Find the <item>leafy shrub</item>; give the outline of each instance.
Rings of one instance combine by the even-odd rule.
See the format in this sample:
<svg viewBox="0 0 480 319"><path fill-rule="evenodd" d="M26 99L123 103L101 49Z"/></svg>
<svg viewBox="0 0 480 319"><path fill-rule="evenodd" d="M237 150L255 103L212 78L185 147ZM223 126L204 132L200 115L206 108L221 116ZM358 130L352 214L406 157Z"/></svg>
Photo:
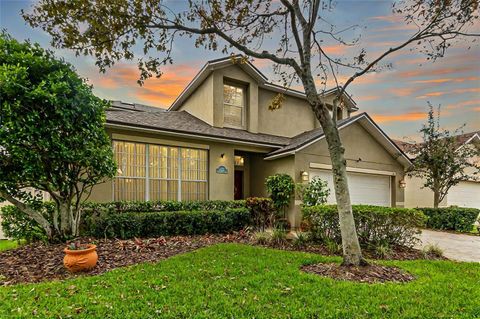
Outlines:
<svg viewBox="0 0 480 319"><path fill-rule="evenodd" d="M275 218L275 211L272 200L269 198L249 197L251 198L247 198L245 202L246 206L252 214L253 224L258 230L263 231L267 228L273 227Z"/></svg>
<svg viewBox="0 0 480 319"><path fill-rule="evenodd" d="M423 212L428 218L426 226L428 228L443 230L452 230L462 232L468 232L472 231L474 223L475 223L480 213L480 209L457 207L451 206L453 207L437 208L416 208Z"/></svg>
<svg viewBox="0 0 480 319"><path fill-rule="evenodd" d="M6 237L16 240L26 240L27 242L40 241L47 241L47 236L44 229L38 225L38 223L33 220L15 206L11 205L8 205L0 208L0 214L2 218L1 226ZM55 207L54 202L46 202L37 207L48 220L51 221Z"/></svg>
<svg viewBox="0 0 480 319"><path fill-rule="evenodd" d="M91 202L85 203L83 207L84 215L84 221L82 225L82 233L89 232L89 230L96 228L96 224L107 218L107 216L125 213L143 212L165 212L188 211L212 211L216 210L221 211L233 208L245 208L245 201L241 200L233 201L209 200L205 201L189 201L191 202L181 201L122 201L102 203L95 203Z"/></svg>
<svg viewBox="0 0 480 319"><path fill-rule="evenodd" d="M414 209L396 208L362 205L352 205L353 212L358 236L360 244L364 247L375 247L381 245L396 246L394 245L413 246L418 239L414 236L420 233L419 228L424 225L426 218L423 213ZM338 218L338 214L336 205L324 205L320 206L305 207L302 209L305 222L311 233L313 240L321 241L325 242L329 240L341 245L341 237Z"/></svg>
<svg viewBox="0 0 480 319"><path fill-rule="evenodd" d="M87 202L82 206L84 218L80 226L82 235L94 233L98 235L100 226L112 215L117 215L125 213L132 213L178 211L209 211L211 210L222 211L234 208L245 208L245 201L225 201L214 200L210 201L194 201L190 202L168 201L130 201L99 203ZM13 239L24 239L28 241L45 240L46 236L45 232L35 221L30 219L27 215L14 206L6 206L0 209L0 213L2 216L2 226L6 236ZM35 209L42 210L44 215L48 220L52 220L52 218L55 207L54 202L43 202ZM102 231L102 237L104 236Z"/></svg>
<svg viewBox="0 0 480 319"><path fill-rule="evenodd" d="M100 218L86 231L91 235L97 237L123 238L144 237L172 236L179 235L196 235L210 233L226 233L240 230L251 224L251 215L247 208L229 208L222 211L217 210L207 211L141 212L130 212L114 214L110 214Z"/></svg>
<svg viewBox="0 0 480 319"><path fill-rule="evenodd" d="M328 187L327 181L323 181L318 177L314 177L310 182L306 184L302 183L297 184L297 189L303 202L303 206L314 206L319 205L326 204L328 196L330 195L330 190Z"/></svg>
<svg viewBox="0 0 480 319"><path fill-rule="evenodd" d="M285 218L285 210L289 205L293 194L295 189L295 184L291 176L287 174L276 174L266 178L265 184L268 191L275 207L279 212L282 211Z"/></svg>

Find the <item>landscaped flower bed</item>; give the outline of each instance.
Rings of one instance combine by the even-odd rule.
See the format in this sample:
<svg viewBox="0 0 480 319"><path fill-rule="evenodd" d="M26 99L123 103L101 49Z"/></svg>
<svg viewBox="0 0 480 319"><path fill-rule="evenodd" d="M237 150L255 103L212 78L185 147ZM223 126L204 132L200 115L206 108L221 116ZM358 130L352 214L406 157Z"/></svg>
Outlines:
<svg viewBox="0 0 480 319"><path fill-rule="evenodd" d="M242 231L230 234L222 235L181 236L126 240L110 239L95 240L91 238L83 238L78 241L82 243L96 243L99 258L97 266L90 271L78 274L72 274L65 269L63 263L65 244L50 244L36 243L22 246L16 249L0 252L0 285L9 285L21 283L46 281L56 279L63 279L86 275L97 275L118 268L146 262L156 262L178 254L183 253L214 244L234 242L255 245L259 245L255 238L250 234ZM276 242L265 243L260 246L285 250L309 252L321 255L340 255L339 251L333 252L324 245L311 243L298 244L298 242L284 239ZM404 247L395 247L390 254L382 259L399 260L425 259L424 253L415 249ZM367 258L376 259L375 251L365 250L364 253Z"/></svg>

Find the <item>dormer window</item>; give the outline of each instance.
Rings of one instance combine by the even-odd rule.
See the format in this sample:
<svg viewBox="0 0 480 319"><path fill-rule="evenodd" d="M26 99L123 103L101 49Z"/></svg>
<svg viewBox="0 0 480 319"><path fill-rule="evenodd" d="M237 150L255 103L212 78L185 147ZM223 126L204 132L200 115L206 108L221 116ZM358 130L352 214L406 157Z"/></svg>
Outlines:
<svg viewBox="0 0 480 319"><path fill-rule="evenodd" d="M227 83L224 86L224 126L228 127L239 128L245 128L245 108L246 101L245 94L245 88L241 86L233 84Z"/></svg>

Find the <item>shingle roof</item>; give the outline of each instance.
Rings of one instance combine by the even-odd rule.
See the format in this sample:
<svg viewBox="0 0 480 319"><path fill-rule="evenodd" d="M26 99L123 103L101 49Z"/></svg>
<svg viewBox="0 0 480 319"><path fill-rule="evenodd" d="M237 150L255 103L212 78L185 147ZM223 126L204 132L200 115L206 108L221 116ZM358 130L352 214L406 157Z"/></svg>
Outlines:
<svg viewBox="0 0 480 319"><path fill-rule="evenodd" d="M135 103L128 103L120 101L111 101L111 107L108 111L127 111L148 112L163 112L167 110L164 108L151 106Z"/></svg>
<svg viewBox="0 0 480 319"><path fill-rule="evenodd" d="M121 111L107 110L107 123L128 125L138 127L149 128L166 131L179 133L192 134L199 136L209 137L224 138L232 140L264 144L274 147L282 147L290 143L290 138L260 133L253 133L243 130L228 128L216 128L184 111L173 111L163 112L165 111L149 112Z"/></svg>
<svg viewBox="0 0 480 319"><path fill-rule="evenodd" d="M312 130L304 132L291 138L291 142L284 147L269 153L267 156L268 157L290 152L299 148L323 136L324 134L322 128L317 128ZM337 122L337 126L348 124L350 122L352 122L359 117L365 115L365 112L360 114L356 115L346 119L340 120Z"/></svg>
<svg viewBox="0 0 480 319"><path fill-rule="evenodd" d="M406 153L411 153L417 147L422 145L424 143L410 143L398 140L393 140L400 149ZM470 140L473 136L477 134L480 138L480 131L475 131L468 133L462 134L455 136L456 147L460 147L461 146Z"/></svg>

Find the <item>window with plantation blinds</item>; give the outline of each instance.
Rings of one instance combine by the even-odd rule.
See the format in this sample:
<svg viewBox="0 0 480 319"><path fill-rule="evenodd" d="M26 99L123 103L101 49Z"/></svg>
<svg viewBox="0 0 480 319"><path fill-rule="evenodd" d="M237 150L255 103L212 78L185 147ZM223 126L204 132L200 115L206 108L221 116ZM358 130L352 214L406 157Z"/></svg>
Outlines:
<svg viewBox="0 0 480 319"><path fill-rule="evenodd" d="M187 201L207 199L208 175L208 154L206 150L195 149L120 141L114 141L113 144L115 157L118 167L116 176L114 180L114 200L180 200Z"/></svg>

